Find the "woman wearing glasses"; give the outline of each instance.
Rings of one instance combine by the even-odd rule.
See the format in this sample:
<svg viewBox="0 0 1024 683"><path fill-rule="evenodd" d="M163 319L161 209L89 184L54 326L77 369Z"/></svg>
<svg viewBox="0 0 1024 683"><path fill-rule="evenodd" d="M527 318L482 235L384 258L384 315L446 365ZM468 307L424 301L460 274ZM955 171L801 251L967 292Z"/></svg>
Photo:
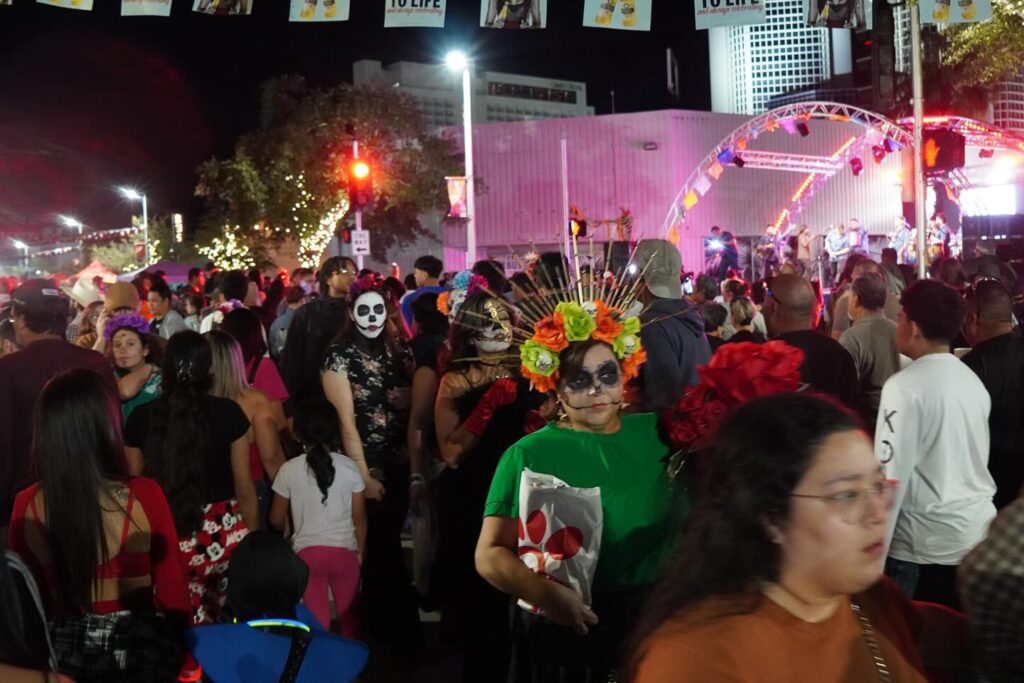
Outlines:
<svg viewBox="0 0 1024 683"><path fill-rule="evenodd" d="M915 641L921 620L897 587L882 578L886 528L896 483L885 479L870 442L849 412L830 401L807 394L779 394L746 403L723 422L698 501L684 530L679 554L641 620L631 666L635 683L679 681L926 681Z"/></svg>

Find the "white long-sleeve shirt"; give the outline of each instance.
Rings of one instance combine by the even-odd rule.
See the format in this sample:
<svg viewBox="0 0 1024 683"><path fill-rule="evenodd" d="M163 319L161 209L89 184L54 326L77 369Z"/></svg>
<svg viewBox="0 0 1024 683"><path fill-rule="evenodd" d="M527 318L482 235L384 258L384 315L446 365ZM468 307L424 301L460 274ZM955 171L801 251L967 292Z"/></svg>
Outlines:
<svg viewBox="0 0 1024 683"><path fill-rule="evenodd" d="M988 469L990 397L983 384L971 370L950 353L925 355L891 377L883 386L876 429L875 448L887 476L900 480L887 535L890 557L921 564L957 565L967 552L983 539L996 512L992 501L996 488Z"/></svg>

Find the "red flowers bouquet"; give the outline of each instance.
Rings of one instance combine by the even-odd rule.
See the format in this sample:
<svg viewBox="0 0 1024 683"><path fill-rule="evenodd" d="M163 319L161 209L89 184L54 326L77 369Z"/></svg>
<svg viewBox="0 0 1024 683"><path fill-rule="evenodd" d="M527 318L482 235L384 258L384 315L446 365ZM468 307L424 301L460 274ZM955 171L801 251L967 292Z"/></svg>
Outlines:
<svg viewBox="0 0 1024 683"><path fill-rule="evenodd" d="M774 341L762 344L744 342L724 345L717 350L708 365L697 368L702 383L689 388L681 399L662 415L662 425L672 447L678 452L670 458L669 471L673 478L685 462L686 456L707 446L728 410L759 397L798 390L800 383L799 369L805 359L802 350L790 346L781 341Z"/></svg>

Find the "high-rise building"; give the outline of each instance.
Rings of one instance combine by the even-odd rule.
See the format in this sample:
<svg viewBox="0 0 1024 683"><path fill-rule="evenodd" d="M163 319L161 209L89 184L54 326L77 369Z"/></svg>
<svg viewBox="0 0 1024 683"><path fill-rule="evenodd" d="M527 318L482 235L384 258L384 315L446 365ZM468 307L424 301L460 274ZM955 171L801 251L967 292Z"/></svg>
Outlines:
<svg viewBox="0 0 1024 683"><path fill-rule="evenodd" d="M758 25L710 29L709 34L712 108L713 112L753 115L769 110L769 101L775 96L795 90L805 89L838 74L850 73L852 69L850 31L810 28L806 25L804 0L765 0L766 23Z"/></svg>
<svg viewBox="0 0 1024 683"><path fill-rule="evenodd" d="M536 119L563 118L594 115L594 108L587 106L586 83L542 78L488 71L473 74L473 116L476 123L521 121ZM460 75L452 73L443 65L398 62L385 66L376 60L361 60L353 64L353 84L358 85L378 84L394 88L413 97L428 127L433 128L460 125L462 110L462 81Z"/></svg>
<svg viewBox="0 0 1024 683"><path fill-rule="evenodd" d="M1024 134L1024 71L1015 77L999 84L991 94L992 116L992 122L996 125L1002 127L1019 134Z"/></svg>

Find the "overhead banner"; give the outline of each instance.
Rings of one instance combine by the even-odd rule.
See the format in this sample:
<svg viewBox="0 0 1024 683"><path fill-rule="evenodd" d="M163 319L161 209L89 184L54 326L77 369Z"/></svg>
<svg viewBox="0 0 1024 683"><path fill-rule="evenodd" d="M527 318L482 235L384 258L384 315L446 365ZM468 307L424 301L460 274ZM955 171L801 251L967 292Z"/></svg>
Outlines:
<svg viewBox="0 0 1024 683"><path fill-rule="evenodd" d="M385 15L384 24L385 28L410 27L445 28L446 0L385 0Z"/></svg>
<svg viewBox="0 0 1024 683"><path fill-rule="evenodd" d="M252 6L253 0L194 0L193 9L194 12L220 16L249 15L252 11Z"/></svg>
<svg viewBox="0 0 1024 683"><path fill-rule="evenodd" d="M808 0L806 10L807 24L812 27L836 29L868 29L872 27L871 19L872 15L871 0Z"/></svg>
<svg viewBox="0 0 1024 683"><path fill-rule="evenodd" d="M508 0L481 0L481 13L480 26L485 28L502 29L527 29L532 28L539 29L547 27L547 0L521 0L515 3Z"/></svg>
<svg viewBox="0 0 1024 683"><path fill-rule="evenodd" d="M986 21L992 19L992 5L991 0L968 0L964 2L960 0L948 0L944 2L937 0L920 0L921 20L923 24L938 24L945 25L949 24L972 23Z"/></svg>
<svg viewBox="0 0 1024 683"><path fill-rule="evenodd" d="M91 11L93 8L93 0L37 0L38 3L68 9L87 11Z"/></svg>
<svg viewBox="0 0 1024 683"><path fill-rule="evenodd" d="M651 31L652 0L585 0L584 9L583 25L589 27L638 31Z"/></svg>
<svg viewBox="0 0 1024 683"><path fill-rule="evenodd" d="M171 0L122 0L121 5L121 16L149 16L166 17L170 16L171 10Z"/></svg>
<svg viewBox="0 0 1024 683"><path fill-rule="evenodd" d="M765 23L766 17L763 3L758 0L694 0L695 29L702 30L718 27L761 24Z"/></svg>
<svg viewBox="0 0 1024 683"><path fill-rule="evenodd" d="M291 0L290 4L289 17L289 22L335 22L348 21L350 13L350 0Z"/></svg>

